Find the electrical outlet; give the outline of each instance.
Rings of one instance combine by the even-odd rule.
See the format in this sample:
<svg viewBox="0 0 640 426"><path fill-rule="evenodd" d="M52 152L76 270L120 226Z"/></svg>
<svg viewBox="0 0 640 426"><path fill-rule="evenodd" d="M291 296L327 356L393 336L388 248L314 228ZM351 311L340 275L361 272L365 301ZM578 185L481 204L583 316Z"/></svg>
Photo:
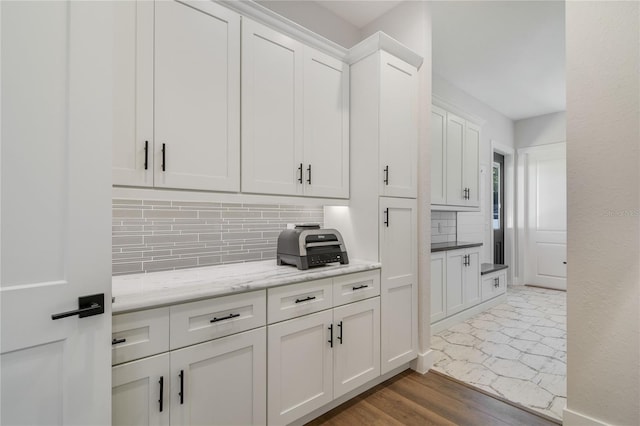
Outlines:
<svg viewBox="0 0 640 426"><path fill-rule="evenodd" d="M441 233L443 232L442 227L442 223L440 222L438 222L438 233L442 234Z"/></svg>

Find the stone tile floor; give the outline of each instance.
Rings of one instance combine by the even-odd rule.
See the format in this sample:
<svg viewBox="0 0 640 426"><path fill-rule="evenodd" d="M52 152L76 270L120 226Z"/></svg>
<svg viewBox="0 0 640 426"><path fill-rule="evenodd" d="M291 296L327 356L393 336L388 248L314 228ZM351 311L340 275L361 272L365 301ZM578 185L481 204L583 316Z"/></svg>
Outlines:
<svg viewBox="0 0 640 426"><path fill-rule="evenodd" d="M509 286L507 292L507 301L437 334L432 337L432 348L437 356L434 369L479 388L530 408L556 419L562 420L562 411L566 404L566 292L521 286Z"/></svg>

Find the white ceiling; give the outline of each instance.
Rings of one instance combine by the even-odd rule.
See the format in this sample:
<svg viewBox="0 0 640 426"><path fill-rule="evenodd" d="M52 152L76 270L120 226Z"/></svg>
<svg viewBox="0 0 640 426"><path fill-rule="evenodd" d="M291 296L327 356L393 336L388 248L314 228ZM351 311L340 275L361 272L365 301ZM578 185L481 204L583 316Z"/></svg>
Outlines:
<svg viewBox="0 0 640 426"><path fill-rule="evenodd" d="M508 117L514 120L565 110L565 56L564 1L488 1L476 0L472 1L435 1L431 3L433 40L433 71L459 88ZM402 1L325 1L316 2L360 29L397 5Z"/></svg>
<svg viewBox="0 0 640 426"><path fill-rule="evenodd" d="M456 86L514 120L565 110L565 97L565 35L564 2L554 1L473 1L469 2L432 2L433 57L433 71Z"/></svg>
<svg viewBox="0 0 640 426"><path fill-rule="evenodd" d="M361 29L399 4L402 0L359 1L322 0L318 0L317 3L339 16L359 29Z"/></svg>

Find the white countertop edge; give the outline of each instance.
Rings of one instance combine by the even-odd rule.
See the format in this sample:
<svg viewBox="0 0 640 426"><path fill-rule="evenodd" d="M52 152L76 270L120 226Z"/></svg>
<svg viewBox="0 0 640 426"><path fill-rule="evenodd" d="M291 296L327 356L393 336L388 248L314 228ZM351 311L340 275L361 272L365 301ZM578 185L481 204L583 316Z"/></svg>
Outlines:
<svg viewBox="0 0 640 426"><path fill-rule="evenodd" d="M115 298L112 308L112 314L118 314L149 309L246 292L284 285L379 269L382 264L375 262L352 260L348 265L332 265L306 270L299 270L292 266L277 266L273 260L167 271L115 276L112 280L112 294ZM243 272L247 269L254 269L254 271Z"/></svg>

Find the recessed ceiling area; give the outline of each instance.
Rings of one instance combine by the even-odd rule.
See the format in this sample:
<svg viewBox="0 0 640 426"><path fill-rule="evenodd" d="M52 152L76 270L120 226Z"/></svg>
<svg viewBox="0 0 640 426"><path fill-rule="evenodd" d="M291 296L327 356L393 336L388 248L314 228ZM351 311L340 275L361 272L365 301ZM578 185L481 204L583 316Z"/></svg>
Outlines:
<svg viewBox="0 0 640 426"><path fill-rule="evenodd" d="M474 97L510 118L516 120L566 110L565 65L565 24L564 1L443 1L431 3L432 19L432 60L433 72Z"/></svg>
<svg viewBox="0 0 640 426"><path fill-rule="evenodd" d="M361 29L402 2L401 0L362 1L341 1L331 0L327 1L320 0L315 2L324 7L353 25L359 29Z"/></svg>

